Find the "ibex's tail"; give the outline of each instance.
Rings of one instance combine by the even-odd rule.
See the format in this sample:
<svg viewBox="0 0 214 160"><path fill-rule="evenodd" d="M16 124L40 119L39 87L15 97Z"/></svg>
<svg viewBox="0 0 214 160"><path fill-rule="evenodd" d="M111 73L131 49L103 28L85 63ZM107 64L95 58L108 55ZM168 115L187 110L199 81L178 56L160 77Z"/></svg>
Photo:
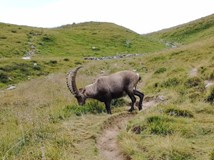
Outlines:
<svg viewBox="0 0 214 160"><path fill-rule="evenodd" d="M140 75L138 81L138 82L141 81L141 80L142 79Z"/></svg>
<svg viewBox="0 0 214 160"><path fill-rule="evenodd" d="M134 88L136 90L137 85L140 80L141 80L141 75L140 77L139 73L137 73L138 78L139 76L138 80L135 85Z"/></svg>

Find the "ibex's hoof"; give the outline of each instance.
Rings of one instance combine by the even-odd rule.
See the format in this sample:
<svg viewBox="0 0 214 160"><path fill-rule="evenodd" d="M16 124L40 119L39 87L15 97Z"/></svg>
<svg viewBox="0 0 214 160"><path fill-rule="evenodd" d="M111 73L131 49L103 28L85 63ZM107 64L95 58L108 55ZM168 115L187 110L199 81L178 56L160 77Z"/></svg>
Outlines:
<svg viewBox="0 0 214 160"><path fill-rule="evenodd" d="M135 109L130 108L128 111L131 112Z"/></svg>

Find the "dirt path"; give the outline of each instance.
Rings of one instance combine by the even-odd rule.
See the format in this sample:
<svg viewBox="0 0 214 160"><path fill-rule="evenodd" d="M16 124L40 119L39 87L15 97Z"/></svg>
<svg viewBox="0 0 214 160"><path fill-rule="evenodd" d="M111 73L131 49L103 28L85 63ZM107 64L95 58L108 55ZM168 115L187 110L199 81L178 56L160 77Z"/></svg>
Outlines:
<svg viewBox="0 0 214 160"><path fill-rule="evenodd" d="M110 160L125 160L129 159L127 155L122 154L118 146L117 141L117 136L119 135L120 131L125 129L128 122L130 118L134 116L136 114L128 113L121 113L121 114L114 116L110 117L105 123L105 127L102 134L101 135L98 139L97 142L97 146L103 159Z"/></svg>
<svg viewBox="0 0 214 160"><path fill-rule="evenodd" d="M121 131L126 129L128 121L132 118L138 113L132 113L124 112L116 115L111 116L106 122L105 120L105 122L102 134L100 136L97 140L97 146L103 160L128 160L132 159L127 155L124 155L121 151L119 147L117 142L117 138L120 132ZM158 100L153 98L145 102L144 103L144 110L158 103Z"/></svg>

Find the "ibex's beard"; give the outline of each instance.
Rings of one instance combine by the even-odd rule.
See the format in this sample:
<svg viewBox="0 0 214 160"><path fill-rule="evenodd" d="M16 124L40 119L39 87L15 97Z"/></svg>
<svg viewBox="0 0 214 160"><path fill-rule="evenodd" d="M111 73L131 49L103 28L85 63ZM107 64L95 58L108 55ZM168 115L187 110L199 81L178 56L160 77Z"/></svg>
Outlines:
<svg viewBox="0 0 214 160"><path fill-rule="evenodd" d="M76 97L77 100L79 105L84 105L85 104L85 100L86 100L84 96L80 96Z"/></svg>

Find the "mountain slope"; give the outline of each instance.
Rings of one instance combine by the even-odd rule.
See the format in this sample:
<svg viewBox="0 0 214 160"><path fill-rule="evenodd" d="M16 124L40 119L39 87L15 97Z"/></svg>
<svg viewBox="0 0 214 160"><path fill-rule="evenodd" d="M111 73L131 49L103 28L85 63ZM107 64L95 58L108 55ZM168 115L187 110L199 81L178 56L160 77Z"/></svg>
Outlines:
<svg viewBox="0 0 214 160"><path fill-rule="evenodd" d="M204 17L199 19L188 23L177 26L167 29L166 29L156 32L147 35L150 37L152 37L158 39L162 39L165 41L177 43L181 43L185 44L204 39L211 37L214 35L214 14L211 15L206 17Z"/></svg>
<svg viewBox="0 0 214 160"><path fill-rule="evenodd" d="M88 23L83 23L64 26L57 28L48 29L42 28L37 28L22 26L13 25L0 23L1 30L0 33L0 57L22 56L25 55L33 49L36 54L43 55L53 55L58 56L62 55L81 56L98 56L113 55L127 53L145 53L160 50L166 47L158 41L154 41L144 36L142 36L126 28L110 23L90 22L86 22Z"/></svg>

